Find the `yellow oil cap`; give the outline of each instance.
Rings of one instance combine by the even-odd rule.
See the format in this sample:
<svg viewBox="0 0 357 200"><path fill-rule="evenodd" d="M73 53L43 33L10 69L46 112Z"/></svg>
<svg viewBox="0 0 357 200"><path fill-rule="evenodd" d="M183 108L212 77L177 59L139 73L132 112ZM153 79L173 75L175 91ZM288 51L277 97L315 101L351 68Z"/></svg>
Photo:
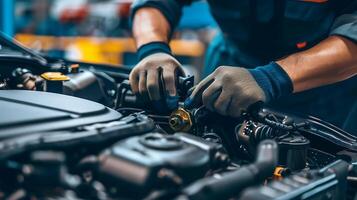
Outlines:
<svg viewBox="0 0 357 200"><path fill-rule="evenodd" d="M71 79L67 76L59 72L47 72L42 74L41 73L41 77L46 80L49 81L67 81Z"/></svg>

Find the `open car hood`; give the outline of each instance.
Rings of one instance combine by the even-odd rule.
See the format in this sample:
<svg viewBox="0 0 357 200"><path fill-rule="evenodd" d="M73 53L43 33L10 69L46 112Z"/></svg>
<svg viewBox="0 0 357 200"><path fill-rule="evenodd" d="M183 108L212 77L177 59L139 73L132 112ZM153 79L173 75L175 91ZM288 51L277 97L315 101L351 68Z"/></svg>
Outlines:
<svg viewBox="0 0 357 200"><path fill-rule="evenodd" d="M4 34L5 33L0 32L0 59L2 60L7 58L12 59L10 58L30 59L34 61L36 61L43 66L47 65L48 64L47 60L38 53L22 45L14 39L10 38Z"/></svg>

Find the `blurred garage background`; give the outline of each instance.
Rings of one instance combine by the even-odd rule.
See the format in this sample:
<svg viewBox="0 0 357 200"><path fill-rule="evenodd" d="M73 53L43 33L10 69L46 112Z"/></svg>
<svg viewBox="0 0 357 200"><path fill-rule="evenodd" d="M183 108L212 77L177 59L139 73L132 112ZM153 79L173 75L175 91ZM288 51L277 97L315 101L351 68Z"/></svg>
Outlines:
<svg viewBox="0 0 357 200"><path fill-rule="evenodd" d="M133 0L1 0L1 30L10 36L15 38L26 46L36 51L44 53L53 57L66 58L72 60L88 62L133 66L137 61L135 53L135 46L131 36L129 20L130 7ZM181 62L197 76L198 76L203 63L206 47L217 31L215 23L209 12L207 3L204 1L198 1L185 9L181 22L174 35L170 45L174 53Z"/></svg>

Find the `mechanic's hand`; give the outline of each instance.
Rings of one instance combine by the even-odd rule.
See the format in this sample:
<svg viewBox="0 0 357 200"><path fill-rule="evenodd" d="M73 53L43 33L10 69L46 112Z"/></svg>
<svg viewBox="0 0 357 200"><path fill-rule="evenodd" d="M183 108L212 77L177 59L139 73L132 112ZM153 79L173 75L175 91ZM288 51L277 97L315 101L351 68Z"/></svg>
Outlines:
<svg viewBox="0 0 357 200"><path fill-rule="evenodd" d="M133 69L130 74L129 80L132 88L132 90L135 94L139 94L144 100L157 101L164 99L168 97L177 97L176 84L178 75L184 75L184 72L179 62L175 58L168 54L164 53L156 53L146 57L137 64Z"/></svg>
<svg viewBox="0 0 357 200"><path fill-rule="evenodd" d="M266 97L264 92L247 69L236 67L221 66L197 85L193 91L190 97L186 100L185 105L191 107L199 105L203 103L209 110L217 112L222 115L227 115L233 117L239 117L243 111L244 111L251 105L260 101L265 102Z"/></svg>

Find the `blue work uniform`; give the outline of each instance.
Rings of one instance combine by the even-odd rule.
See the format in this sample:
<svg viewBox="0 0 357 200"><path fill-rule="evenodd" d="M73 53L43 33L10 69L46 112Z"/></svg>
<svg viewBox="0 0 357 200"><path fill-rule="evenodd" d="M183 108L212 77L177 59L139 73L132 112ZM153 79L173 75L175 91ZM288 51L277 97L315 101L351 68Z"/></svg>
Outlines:
<svg viewBox="0 0 357 200"><path fill-rule="evenodd" d="M250 68L264 65L270 62L289 55L312 47L331 35L336 35L344 37L356 42L357 38L357 0L208 0L210 10L220 29L220 33L213 41L207 51L204 75L208 75L221 65L226 65ZM357 98L357 78L353 78L346 81L284 97L271 103L271 106L284 110L307 114L319 117L339 126L343 126L353 104ZM193 0L136 0L133 5L132 15L139 9L143 7L153 7L159 9L167 19L173 31L180 18L183 6L190 4Z"/></svg>

